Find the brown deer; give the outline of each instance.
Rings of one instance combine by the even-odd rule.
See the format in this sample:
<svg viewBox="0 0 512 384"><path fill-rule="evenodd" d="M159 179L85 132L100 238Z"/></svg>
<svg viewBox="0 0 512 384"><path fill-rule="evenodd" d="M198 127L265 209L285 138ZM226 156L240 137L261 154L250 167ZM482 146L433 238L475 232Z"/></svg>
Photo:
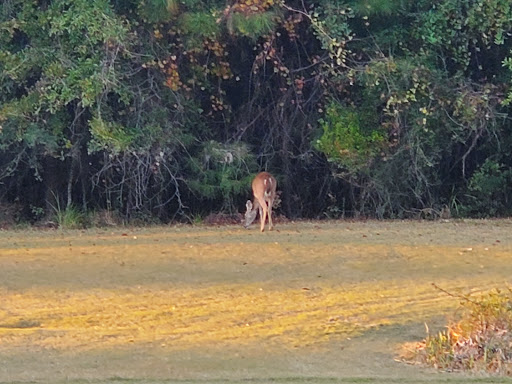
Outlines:
<svg viewBox="0 0 512 384"><path fill-rule="evenodd" d="M273 226L272 219L272 208L276 195L277 181L269 172L261 172L254 177L252 184L252 188L254 199L252 203L249 199L246 204L247 210L245 214L245 221L244 226L247 228L255 219L258 212L260 216L260 229L263 233L265 226L265 222L268 214L269 230L272 230Z"/></svg>

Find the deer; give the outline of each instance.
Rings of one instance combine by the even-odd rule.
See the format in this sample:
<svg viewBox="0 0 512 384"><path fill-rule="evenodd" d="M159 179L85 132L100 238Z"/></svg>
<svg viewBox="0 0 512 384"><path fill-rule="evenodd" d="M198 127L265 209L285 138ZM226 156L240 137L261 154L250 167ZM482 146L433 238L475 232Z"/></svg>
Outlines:
<svg viewBox="0 0 512 384"><path fill-rule="evenodd" d="M272 208L276 195L277 181L269 172L259 172L252 181L252 190L254 198L253 202L250 200L247 201L246 206L245 220L244 227L248 228L250 224L254 221L258 212L260 216L260 228L261 232L264 232L266 219L268 214L269 230L273 230L272 215Z"/></svg>

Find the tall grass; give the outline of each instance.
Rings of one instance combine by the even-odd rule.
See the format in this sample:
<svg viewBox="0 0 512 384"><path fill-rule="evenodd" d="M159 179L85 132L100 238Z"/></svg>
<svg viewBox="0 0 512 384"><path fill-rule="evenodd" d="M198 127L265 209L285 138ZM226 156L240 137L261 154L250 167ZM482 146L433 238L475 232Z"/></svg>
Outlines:
<svg viewBox="0 0 512 384"><path fill-rule="evenodd" d="M79 229L85 226L86 217L84 213L75 206L73 205L68 206L64 209L61 208L58 199L55 206L51 205L54 211L53 218L59 228L66 229Z"/></svg>

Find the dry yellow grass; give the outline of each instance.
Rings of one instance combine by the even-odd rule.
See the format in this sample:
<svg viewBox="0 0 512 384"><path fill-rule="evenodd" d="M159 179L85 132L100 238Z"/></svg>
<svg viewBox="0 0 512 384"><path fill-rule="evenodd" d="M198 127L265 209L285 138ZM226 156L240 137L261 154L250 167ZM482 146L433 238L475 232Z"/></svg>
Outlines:
<svg viewBox="0 0 512 384"><path fill-rule="evenodd" d="M205 288L176 288L152 287L113 290L93 289L88 292L29 290L22 293L1 292L5 309L0 312L0 343L3 347L29 344L35 347L66 349L82 349L101 348L136 343L156 343L177 349L208 344L229 343L241 344L267 342L290 346L302 346L321 343L333 338L342 338L357 335L372 327L404 323L432 316L453 306L453 300L438 295L427 283L404 290L391 281L376 284L341 285L336 287L317 286L291 289L261 284L233 285L217 285Z"/></svg>

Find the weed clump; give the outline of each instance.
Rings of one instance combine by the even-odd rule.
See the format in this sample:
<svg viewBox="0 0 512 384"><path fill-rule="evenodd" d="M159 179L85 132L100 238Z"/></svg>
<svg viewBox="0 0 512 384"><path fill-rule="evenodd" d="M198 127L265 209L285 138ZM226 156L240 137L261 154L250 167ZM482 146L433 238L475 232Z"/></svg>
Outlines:
<svg viewBox="0 0 512 384"><path fill-rule="evenodd" d="M417 345L415 353L415 359L420 362L441 369L451 371L463 371L482 372L499 375L512 376L512 289L508 288L504 290L494 290L478 297L460 296L462 313L459 321L450 323L446 329L434 335L430 335L422 342Z"/></svg>

